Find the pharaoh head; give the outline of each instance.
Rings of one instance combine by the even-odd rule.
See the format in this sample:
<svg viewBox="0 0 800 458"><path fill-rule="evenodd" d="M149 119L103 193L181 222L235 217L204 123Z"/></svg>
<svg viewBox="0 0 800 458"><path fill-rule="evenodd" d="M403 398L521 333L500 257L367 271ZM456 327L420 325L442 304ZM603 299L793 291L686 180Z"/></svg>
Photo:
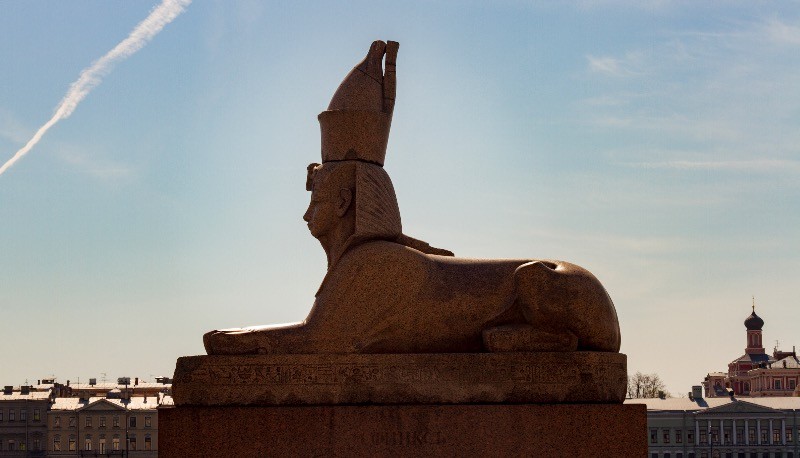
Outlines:
<svg viewBox="0 0 800 458"><path fill-rule="evenodd" d="M306 186L312 193L310 203L304 217L313 236L319 239L328 256L329 265L335 263L344 251L355 244L369 240L396 240L402 234L399 211L393 186L387 173L383 168L395 97L395 59L399 44L394 42L375 41L364 59L344 79L335 93L327 110L319 115L322 139L322 164L309 164Z"/></svg>

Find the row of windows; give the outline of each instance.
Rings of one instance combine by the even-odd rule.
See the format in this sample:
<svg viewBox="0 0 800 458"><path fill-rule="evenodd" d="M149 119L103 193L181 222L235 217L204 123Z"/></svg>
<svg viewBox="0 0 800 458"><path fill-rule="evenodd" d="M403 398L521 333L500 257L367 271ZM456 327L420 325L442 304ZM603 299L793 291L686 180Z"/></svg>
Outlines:
<svg viewBox="0 0 800 458"><path fill-rule="evenodd" d="M53 417L53 428L61 428L61 416L57 415ZM112 428L120 428L120 418L118 415L112 417ZM103 428L107 427L106 417L101 415L98 419L98 427ZM128 420L130 428L137 428L137 416L131 416ZM93 428L93 417L87 416L83 425L87 428ZM73 428L76 426L76 417L71 415L68 419L68 427ZM152 426L152 417L146 416L144 419L144 427L148 428Z"/></svg>
<svg viewBox="0 0 800 458"><path fill-rule="evenodd" d="M15 409L9 409L7 417L8 421L17 421ZM27 417L28 411L24 409L20 409L18 421L27 421ZM41 421L40 409L33 409L33 421ZM4 421L4 409L0 409L0 422Z"/></svg>
<svg viewBox="0 0 800 458"><path fill-rule="evenodd" d="M780 450L768 452L737 452L705 451L686 453L686 458L794 458L794 451L789 451L785 452ZM683 452L674 452L676 453L666 452L661 453L653 452L650 455L651 458L684 458Z"/></svg>
<svg viewBox="0 0 800 458"><path fill-rule="evenodd" d="M91 451L95 449L101 454L107 453L107 440L103 437L99 438L96 444L92 439L91 435L87 435L84 440L84 450ZM75 436L70 436L67 440L67 450L73 452L77 450L77 441ZM120 451L121 441L120 437L112 437L110 445L110 451ZM126 450L133 451L137 451L137 438L131 435L127 440L128 445ZM55 435L53 439L53 451L62 451L62 443L60 435ZM144 446L144 450L148 451L152 450L152 440L150 436L146 435L143 442Z"/></svg>
<svg viewBox="0 0 800 458"><path fill-rule="evenodd" d="M772 431L771 443L768 429L761 429L758 438L756 435L756 427L749 428L746 438L744 428L737 428L736 433L736 444L782 444L781 429L775 428ZM707 429L701 428L699 432L699 444L709 444L707 443L733 445L733 437L731 428L724 428L721 443L718 428L712 427L710 431L710 436ZM672 443L681 444L684 436L681 429L672 430L668 428L661 428L661 444L668 444ZM783 438L787 444L793 443L794 438L793 429L790 427L785 427ZM650 443L655 444L659 443L659 428L650 428ZM686 435L687 442L691 444L695 441L694 430L687 430Z"/></svg>
<svg viewBox="0 0 800 458"><path fill-rule="evenodd" d="M19 441L15 439L10 439L6 440L0 439L0 450L17 451L25 451L28 449L27 444L24 440ZM35 437L32 441L32 451L41 451L41 440Z"/></svg>

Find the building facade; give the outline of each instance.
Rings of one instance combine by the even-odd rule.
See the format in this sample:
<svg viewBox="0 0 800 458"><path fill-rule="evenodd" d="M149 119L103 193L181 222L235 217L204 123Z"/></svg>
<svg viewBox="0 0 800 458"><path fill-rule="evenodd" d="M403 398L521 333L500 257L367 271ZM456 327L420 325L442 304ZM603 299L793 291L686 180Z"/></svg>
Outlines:
<svg viewBox="0 0 800 458"><path fill-rule="evenodd" d="M7 385L0 396L0 458L40 457L45 456L47 433L46 417L49 406L49 393L34 391L28 385L16 389Z"/></svg>
<svg viewBox="0 0 800 458"><path fill-rule="evenodd" d="M128 399L118 399L102 397L78 398L56 398L48 413L48 456L57 457L102 456L119 456L149 458L157 458L158 428L157 408L160 400L158 396L132 397Z"/></svg>
<svg viewBox="0 0 800 458"><path fill-rule="evenodd" d="M727 397L705 398L693 396L689 398L639 399L626 400L626 403L642 403L648 406L648 438L650 458L800 458L798 427L800 420L800 397L765 397L742 399Z"/></svg>
<svg viewBox="0 0 800 458"><path fill-rule="evenodd" d="M157 408L163 404L171 405L171 380L162 377L155 383L141 382L137 379L122 378L117 384L107 383L98 384L91 378L89 384L58 384L51 380L43 380L32 386L12 387L7 385L0 396L0 458L47 457L106 457L116 456L154 458L158 456L158 421Z"/></svg>

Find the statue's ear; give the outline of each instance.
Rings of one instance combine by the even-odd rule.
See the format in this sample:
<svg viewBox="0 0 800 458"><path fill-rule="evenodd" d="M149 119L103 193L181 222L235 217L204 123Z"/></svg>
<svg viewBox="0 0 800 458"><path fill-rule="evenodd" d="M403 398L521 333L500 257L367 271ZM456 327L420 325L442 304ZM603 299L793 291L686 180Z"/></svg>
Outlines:
<svg viewBox="0 0 800 458"><path fill-rule="evenodd" d="M337 214L340 218L345 215L351 204L353 195L352 191L348 189L340 189L339 193L339 197L337 201Z"/></svg>

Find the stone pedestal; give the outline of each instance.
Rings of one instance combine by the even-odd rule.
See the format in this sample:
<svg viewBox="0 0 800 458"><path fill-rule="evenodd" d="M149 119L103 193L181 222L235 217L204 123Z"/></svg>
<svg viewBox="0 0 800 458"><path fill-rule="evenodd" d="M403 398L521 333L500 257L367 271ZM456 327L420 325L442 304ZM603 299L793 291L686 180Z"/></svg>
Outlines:
<svg viewBox="0 0 800 458"><path fill-rule="evenodd" d="M510 353L396 354L308 354L229 356L191 356L178 359L173 382L173 397L176 405L240 406L378 404L570 403L623 403L627 380L626 355L607 352L558 352Z"/></svg>
<svg viewBox="0 0 800 458"><path fill-rule="evenodd" d="M166 457L265 457L270 456L381 457L452 456L599 457L642 457L647 455L646 408L643 404L535 404L513 405L464 404L460 405L423 405L255 406L183 406L159 409L159 453Z"/></svg>
<svg viewBox="0 0 800 458"><path fill-rule="evenodd" d="M166 457L231 456L588 456L646 456L646 410L644 405L623 405L626 385L626 355L615 353L591 352L541 353L368 354L320 354L182 357L178 361L173 382L174 407L159 410L159 451Z"/></svg>

